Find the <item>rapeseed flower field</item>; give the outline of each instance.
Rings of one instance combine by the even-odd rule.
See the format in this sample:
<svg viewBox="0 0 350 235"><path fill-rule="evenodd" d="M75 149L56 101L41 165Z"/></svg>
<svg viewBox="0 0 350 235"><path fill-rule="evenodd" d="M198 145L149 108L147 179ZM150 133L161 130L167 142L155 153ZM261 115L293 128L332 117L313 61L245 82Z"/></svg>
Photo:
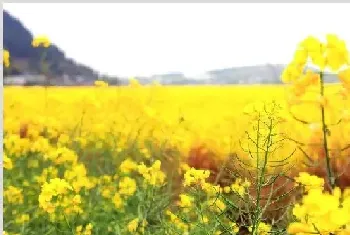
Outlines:
<svg viewBox="0 0 350 235"><path fill-rule="evenodd" d="M350 59L345 43L335 35L327 35L326 41L309 36L299 44L294 57L281 76L284 85L264 86L165 86L156 83L143 87L134 79L130 79L130 86L110 87L105 81L96 81L95 87L5 87L4 92L4 150L3 157L4 179L4 234L32 235L37 234L70 234L79 235L102 234L274 234L350 234L350 169L348 163L350 152ZM326 69L338 74L340 84L324 84L323 75ZM33 47L51 47L48 37L40 36L31 43ZM11 67L10 52L4 50L3 57L4 68ZM312 63L320 72L307 70L306 65Z"/></svg>

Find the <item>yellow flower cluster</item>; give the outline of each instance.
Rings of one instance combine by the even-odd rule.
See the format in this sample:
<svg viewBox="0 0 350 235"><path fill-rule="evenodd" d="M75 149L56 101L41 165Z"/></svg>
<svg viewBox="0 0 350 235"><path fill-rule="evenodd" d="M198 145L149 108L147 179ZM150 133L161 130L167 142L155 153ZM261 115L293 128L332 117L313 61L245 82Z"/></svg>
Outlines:
<svg viewBox="0 0 350 235"><path fill-rule="evenodd" d="M6 135L6 137L4 137L4 145L7 151L7 155L16 157L23 156L31 152L31 150L34 150L34 145L32 144L31 143L29 139L25 138L20 138L20 136L18 135L12 134L14 135ZM47 146L41 146L44 148Z"/></svg>
<svg viewBox="0 0 350 235"><path fill-rule="evenodd" d="M93 225L90 223L86 225L85 228L81 225L77 226L75 231L76 233L76 235L91 235L92 233Z"/></svg>
<svg viewBox="0 0 350 235"><path fill-rule="evenodd" d="M225 231L227 232L231 232L231 235L233 231L233 234L238 234L239 232L239 227L236 223L230 222L229 224L229 228ZM224 234L224 232L219 230L214 233L215 235L219 235Z"/></svg>
<svg viewBox="0 0 350 235"><path fill-rule="evenodd" d="M72 169L68 169L64 172L64 176L67 181L71 184L75 192L78 193L83 189L81 188L91 189L95 187L96 185L94 181L88 177L87 176L87 171L85 165L81 163L76 163L78 164L73 165Z"/></svg>
<svg viewBox="0 0 350 235"><path fill-rule="evenodd" d="M320 178L316 176L308 174L307 172L300 172L298 177L295 177L295 180L296 186L301 185L303 186L306 192L310 191L312 189L321 189L324 187L324 183L325 183L323 178Z"/></svg>
<svg viewBox="0 0 350 235"><path fill-rule="evenodd" d="M46 48L50 47L51 43L48 37L44 35L40 35L36 37L32 40L32 46L34 47L38 47L42 46Z"/></svg>
<svg viewBox="0 0 350 235"><path fill-rule="evenodd" d="M99 178L98 181L97 185L99 186L101 195L103 197L111 200L117 210L118 209L123 210L125 203L130 197L134 195L137 189L137 183L135 179L128 176L124 176L120 178L119 178L117 174L112 178L112 177L108 175L104 175Z"/></svg>
<svg viewBox="0 0 350 235"><path fill-rule="evenodd" d="M224 202L217 198L213 198L209 200L208 201L208 205L211 210L218 213L222 213L226 208L226 206Z"/></svg>
<svg viewBox="0 0 350 235"><path fill-rule="evenodd" d="M350 91L350 67L348 67L344 69L338 73L338 76L340 80L341 81L346 93L349 93Z"/></svg>
<svg viewBox="0 0 350 235"><path fill-rule="evenodd" d="M135 232L140 232L142 235L144 232L145 228L147 225L147 221L145 220L140 221L140 219L138 218L136 218L132 220L128 223L127 227L129 232L133 234L139 234Z"/></svg>
<svg viewBox="0 0 350 235"><path fill-rule="evenodd" d="M105 198L111 198L114 191L115 190L117 189L113 183L112 181L112 177L108 175L102 175L98 180L98 185L100 185L100 187L101 195Z"/></svg>
<svg viewBox="0 0 350 235"><path fill-rule="evenodd" d="M212 197L216 197L218 195L223 193L224 189L218 185L214 185L210 183L206 182L204 182L204 183L200 185L201 190L207 194L207 196Z"/></svg>
<svg viewBox="0 0 350 235"><path fill-rule="evenodd" d="M157 160L153 163L153 165L149 167L145 166L142 162L137 168L138 172L144 177L146 183L153 186L162 186L165 180L165 175L160 168L161 168L161 161Z"/></svg>
<svg viewBox="0 0 350 235"><path fill-rule="evenodd" d="M120 171L125 174L127 174L137 169L137 165L138 166L136 162L135 162L129 158L128 158L122 162L119 167Z"/></svg>
<svg viewBox="0 0 350 235"><path fill-rule="evenodd" d="M291 234L301 235L306 234L349 234L350 230L350 190L346 189L343 194L339 188L334 189L333 193L324 192L322 187L314 187L309 189L306 195L304 195L300 204L296 204L293 209L293 213L298 221L290 224L288 228L288 233ZM308 178L312 181L316 182L315 186L319 185L324 179L316 179L317 177L306 176L298 178L303 178L299 181L304 181Z"/></svg>
<svg viewBox="0 0 350 235"><path fill-rule="evenodd" d="M123 199L120 194L120 193L117 192L113 195L112 200L112 201L116 209L122 209L123 205Z"/></svg>
<svg viewBox="0 0 350 235"><path fill-rule="evenodd" d="M4 153L3 156L3 164L5 169L7 170L11 170L13 168L13 164L11 159Z"/></svg>
<svg viewBox="0 0 350 235"><path fill-rule="evenodd" d="M206 180L210 175L210 171L206 170L198 170L192 167L193 168L191 168L185 172L184 177L184 183L183 183L185 187L191 186L195 185L200 186L204 185Z"/></svg>
<svg viewBox="0 0 350 235"><path fill-rule="evenodd" d="M285 83L291 84L290 90L287 94L287 103L284 109L288 114L292 114L287 121L291 123L294 122L294 127L289 126L290 130L295 129L293 132L289 130L288 138L304 145L303 150L305 154L314 160L322 158L323 138L324 140L323 126L325 125L332 134L327 136L327 148L337 151L337 159L343 159L348 155L348 151L341 150L348 145L349 136L340 130L349 129L349 99L348 95L350 90L349 53L344 41L333 34L326 35L326 40L321 40L316 37L310 36L301 41L296 51L292 61L283 72L282 79ZM342 84L343 88L336 85L327 84L325 80L326 72L337 73ZM299 155L297 159L303 161L304 156ZM316 70L306 69L313 66L317 66ZM308 128L307 131L304 127ZM299 127L301 125L305 126Z"/></svg>
<svg viewBox="0 0 350 235"><path fill-rule="evenodd" d="M77 154L72 150L65 147L58 147L60 148L55 148L49 151L47 155L44 156L44 158L48 159L54 162L54 164L59 165L66 163L73 165L77 164L78 158Z"/></svg>
<svg viewBox="0 0 350 235"><path fill-rule="evenodd" d="M29 214L22 214L18 216L15 221L17 224L22 224L27 223L30 219L30 218Z"/></svg>
<svg viewBox="0 0 350 235"><path fill-rule="evenodd" d="M260 222L257 227L256 232L256 234L261 235L266 235L271 234L271 227L272 229L271 225L261 222ZM252 226L251 225L248 229L251 233L252 231Z"/></svg>
<svg viewBox="0 0 350 235"><path fill-rule="evenodd" d="M67 183L65 179L55 178L55 179L51 179L49 183L46 182L42 187L41 192L39 196L39 206L46 212L50 214L55 213L59 207L64 208L64 212L68 214L75 213L79 213L83 212L79 205L81 204L81 199L80 195L72 195L71 192L73 190L72 186Z"/></svg>
<svg viewBox="0 0 350 235"><path fill-rule="evenodd" d="M4 49L3 52L3 63L6 68L8 68L10 65L10 55L9 51Z"/></svg>
<svg viewBox="0 0 350 235"><path fill-rule="evenodd" d="M184 234L188 233L189 227L186 223L182 222L182 220L178 218L178 216L173 213L169 210L168 210L164 213L169 216L171 223L178 229L182 231L183 231Z"/></svg>
<svg viewBox="0 0 350 235"><path fill-rule="evenodd" d="M179 195L179 199L177 203L177 205L181 208L183 212L187 213L190 212L193 205L195 199L194 198L194 197L188 195L188 194L183 193Z"/></svg>
<svg viewBox="0 0 350 235"><path fill-rule="evenodd" d="M232 192L236 193L242 197L246 191L247 189L248 188L249 188L251 184L246 178L243 182L242 179L238 178L231 186L230 188L232 191ZM229 189L225 190L228 191L229 191Z"/></svg>
<svg viewBox="0 0 350 235"><path fill-rule="evenodd" d="M235 193L241 196L243 196L246 191L246 189L250 187L250 182L245 179L243 182L242 179L238 178L235 181L231 186L227 186L221 187L218 185L214 185L205 181L210 177L210 171L206 170L200 170L193 168L186 168L186 171L184 175L184 181L183 183L185 187L195 186L199 186L203 191L207 193L208 196L215 196L223 192L227 194L231 192Z"/></svg>
<svg viewBox="0 0 350 235"><path fill-rule="evenodd" d="M320 81L320 75L309 70L304 73L305 67L309 60L323 71L327 68L337 73L342 67L349 65L349 54L344 41L340 39L335 35L330 34L326 36L326 42L323 42L313 36L309 36L300 43L295 53L293 61L287 66L282 75L282 79L284 82L293 84L293 91L296 96L300 96L304 94L307 88L313 85L318 85ZM347 85L347 68L346 70L339 72L340 78L343 82L346 87Z"/></svg>
<svg viewBox="0 0 350 235"><path fill-rule="evenodd" d="M23 204L24 199L23 196L22 189L12 186L8 186L4 191L4 197L7 202L11 204Z"/></svg>
<svg viewBox="0 0 350 235"><path fill-rule="evenodd" d="M119 193L120 195L131 196L135 193L137 187L136 182L135 180L129 177L124 177L120 180L119 185Z"/></svg>
<svg viewBox="0 0 350 235"><path fill-rule="evenodd" d="M180 199L178 203L178 207L179 206L182 208L189 208L191 207L194 200L194 198L188 195L184 194L181 194L179 195Z"/></svg>
<svg viewBox="0 0 350 235"><path fill-rule="evenodd" d="M52 179L57 178L58 174L58 169L54 167L50 166L44 169L43 170L40 176L36 176L35 179L38 183L42 185L43 184L47 182Z"/></svg>

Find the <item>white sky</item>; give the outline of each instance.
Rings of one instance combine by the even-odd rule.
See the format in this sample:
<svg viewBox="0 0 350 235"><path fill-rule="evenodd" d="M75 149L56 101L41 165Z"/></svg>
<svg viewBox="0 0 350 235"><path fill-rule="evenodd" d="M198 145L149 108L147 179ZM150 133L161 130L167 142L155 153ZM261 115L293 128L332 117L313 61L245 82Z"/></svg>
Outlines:
<svg viewBox="0 0 350 235"><path fill-rule="evenodd" d="M81 63L88 65L102 73L111 75L128 76L149 75L176 71L183 72L188 75L195 75L209 70L235 66L250 65L268 63L287 63L291 57L298 42L309 34L320 35L327 33L335 33L347 41L350 48L350 33L348 29L350 20L350 4L271 4L266 3L258 4L250 3L240 4L236 3L228 4L197 4L193 3L181 4L175 4L100 3L4 3L4 8L20 20L34 35L45 34L70 57Z"/></svg>

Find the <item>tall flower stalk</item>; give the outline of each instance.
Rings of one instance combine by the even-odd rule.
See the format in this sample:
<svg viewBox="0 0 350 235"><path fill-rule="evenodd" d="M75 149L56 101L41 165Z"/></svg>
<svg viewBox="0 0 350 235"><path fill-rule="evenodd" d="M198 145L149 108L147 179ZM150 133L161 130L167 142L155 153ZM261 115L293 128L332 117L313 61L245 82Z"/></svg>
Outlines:
<svg viewBox="0 0 350 235"><path fill-rule="evenodd" d="M329 141L330 132L329 127L331 124L327 123L326 118L326 111L325 106L327 106L328 102L325 91L325 73L327 69L334 73L338 73L339 78L347 92L349 92L350 76L349 67L349 54L344 41L340 39L335 35L331 34L326 36L326 41L322 42L317 38L310 36L302 41L296 51L292 61L283 72L282 77L283 82L291 84L291 90L290 94L292 98L289 102L290 107L295 104L306 103L303 99L304 95L316 87L316 92L318 92L318 97L314 102L320 106L320 130L321 128L320 134L322 137L322 148L323 150L328 184L331 190L335 188L336 184L336 177L334 171L332 168ZM295 120L307 125L312 125L313 123L302 119L291 113ZM313 65L318 67L319 72L315 72L309 69L305 71L306 66L310 63ZM342 121L341 118L334 125L338 124ZM302 143L298 143L305 147L306 144ZM307 155L305 151L302 152Z"/></svg>
<svg viewBox="0 0 350 235"><path fill-rule="evenodd" d="M35 37L32 42L32 46L35 48L43 47L44 49L43 53L41 54L39 64L40 68L40 72L45 76L45 112L47 109L47 87L49 84L50 83L49 78L49 66L46 61L47 55L47 50L51 45L51 43L47 36L39 36L37 37Z"/></svg>

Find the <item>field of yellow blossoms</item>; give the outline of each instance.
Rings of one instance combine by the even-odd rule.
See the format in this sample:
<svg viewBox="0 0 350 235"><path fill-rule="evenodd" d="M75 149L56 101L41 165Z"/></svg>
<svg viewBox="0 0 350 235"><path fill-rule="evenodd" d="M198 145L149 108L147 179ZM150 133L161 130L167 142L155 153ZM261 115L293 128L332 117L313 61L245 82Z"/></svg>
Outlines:
<svg viewBox="0 0 350 235"><path fill-rule="evenodd" d="M343 235L350 234L350 143L350 59L345 43L335 35L328 35L324 40L310 36L299 43L294 56L282 75L284 85L266 86L162 86L156 83L143 87L132 78L129 86L111 87L104 81L97 81L94 87L4 87L4 151L3 156L4 178L4 234L36 235L145 234L194 235L245 234L263 235L272 234L338 234ZM338 74L339 84L324 84L323 77L325 70ZM50 41L44 37L38 37L32 43L33 47L50 47ZM3 57L4 70L11 67L11 52L5 50ZM318 72L305 69L310 63L318 68Z"/></svg>

